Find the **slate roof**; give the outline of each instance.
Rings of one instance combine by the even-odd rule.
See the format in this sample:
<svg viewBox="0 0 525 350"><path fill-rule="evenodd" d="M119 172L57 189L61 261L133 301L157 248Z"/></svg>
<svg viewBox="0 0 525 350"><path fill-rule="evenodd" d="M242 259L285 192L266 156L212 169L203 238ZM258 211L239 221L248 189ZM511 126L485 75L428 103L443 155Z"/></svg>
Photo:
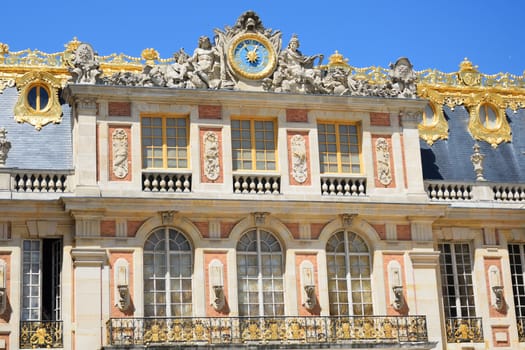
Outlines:
<svg viewBox="0 0 525 350"><path fill-rule="evenodd" d="M430 147L424 140L420 140L420 145L424 180L462 181L471 182L475 181L475 173L470 159L475 141L468 130L469 113L465 107L459 105L453 110L444 105L443 110L449 125L449 140L438 140ZM516 113L507 108L506 115L512 131L512 142L499 144L495 149L489 144L483 141L477 141L480 147L480 152L485 155L483 166L485 179L492 182L503 183L525 183L525 109L520 109Z"/></svg>

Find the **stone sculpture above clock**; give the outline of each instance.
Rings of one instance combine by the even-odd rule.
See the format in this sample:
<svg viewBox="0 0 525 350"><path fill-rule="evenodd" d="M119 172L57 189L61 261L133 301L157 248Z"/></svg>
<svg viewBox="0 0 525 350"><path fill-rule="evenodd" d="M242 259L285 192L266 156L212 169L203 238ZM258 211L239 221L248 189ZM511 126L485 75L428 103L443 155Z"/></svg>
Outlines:
<svg viewBox="0 0 525 350"><path fill-rule="evenodd" d="M223 89L296 93L415 98L415 85L413 81L405 82L394 74L390 74L384 82L370 82L365 78L356 74L337 52L331 56L328 65L322 65L323 55L319 54L311 56L303 55L299 48L299 38L294 33L286 48L282 50L282 33L278 30L265 28L259 16L254 11L247 11L238 18L235 25L215 30L213 40L206 36L201 36L198 41L198 46L191 56L182 49L174 55L174 59L164 60L158 64L154 64L159 55L155 50L147 48L146 62L141 73L120 72L104 77L102 83L110 85L143 86L155 86L177 88ZM71 67L76 73L89 65ZM408 59L403 58L410 70L413 76L413 69ZM397 69L392 65L391 70Z"/></svg>

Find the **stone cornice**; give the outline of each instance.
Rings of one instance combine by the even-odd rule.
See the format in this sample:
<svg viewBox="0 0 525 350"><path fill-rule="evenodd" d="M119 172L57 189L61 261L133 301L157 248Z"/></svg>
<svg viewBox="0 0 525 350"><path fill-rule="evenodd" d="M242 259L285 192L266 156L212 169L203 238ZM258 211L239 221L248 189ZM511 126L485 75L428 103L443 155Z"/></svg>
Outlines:
<svg viewBox="0 0 525 350"><path fill-rule="evenodd" d="M71 105L78 98L90 98L136 102L158 103L199 104L205 103L226 106L289 108L296 108L300 106L304 109L327 109L336 111L341 110L356 110L370 112L422 111L427 102L423 100L413 99L369 97L350 96L314 95L283 93L243 91L165 88L159 87L133 87L75 84L71 84L66 87L63 96Z"/></svg>
<svg viewBox="0 0 525 350"><path fill-rule="evenodd" d="M106 250L102 249L95 249L85 248L87 249L79 248L73 248L71 251L71 255L74 262L75 267L82 266L101 266L107 262L107 255Z"/></svg>

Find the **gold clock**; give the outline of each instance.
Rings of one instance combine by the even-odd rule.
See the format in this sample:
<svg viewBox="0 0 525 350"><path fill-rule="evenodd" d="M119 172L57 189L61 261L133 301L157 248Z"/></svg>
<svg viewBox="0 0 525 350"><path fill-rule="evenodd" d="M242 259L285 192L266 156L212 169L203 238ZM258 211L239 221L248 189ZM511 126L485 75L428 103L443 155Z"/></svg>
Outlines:
<svg viewBox="0 0 525 350"><path fill-rule="evenodd" d="M246 33L238 36L232 40L228 52L228 60L231 67L236 73L245 78L252 80L257 80L262 79L270 75L275 69L277 62L275 50L269 40L262 35L255 33Z"/></svg>

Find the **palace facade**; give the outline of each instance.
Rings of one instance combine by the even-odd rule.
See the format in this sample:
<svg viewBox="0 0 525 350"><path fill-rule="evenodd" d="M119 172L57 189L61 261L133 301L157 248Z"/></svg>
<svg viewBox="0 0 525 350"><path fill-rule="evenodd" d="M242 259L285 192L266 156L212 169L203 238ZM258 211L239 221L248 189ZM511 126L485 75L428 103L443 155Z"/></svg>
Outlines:
<svg viewBox="0 0 525 350"><path fill-rule="evenodd" d="M409 59L401 57L387 67L352 68L337 51L325 63L322 55L303 55L296 35L283 45L282 32L265 28L257 13L248 10L233 25L214 30L214 38L201 37L193 53L178 51L170 58L161 58L155 49L145 49L140 58L121 55L98 56L89 44L73 39L62 53L49 54L34 50L11 52L7 44L0 44L0 349L42 348L84 350L211 348L372 349L525 349L525 76L483 74L466 58L457 72L415 71Z"/></svg>

